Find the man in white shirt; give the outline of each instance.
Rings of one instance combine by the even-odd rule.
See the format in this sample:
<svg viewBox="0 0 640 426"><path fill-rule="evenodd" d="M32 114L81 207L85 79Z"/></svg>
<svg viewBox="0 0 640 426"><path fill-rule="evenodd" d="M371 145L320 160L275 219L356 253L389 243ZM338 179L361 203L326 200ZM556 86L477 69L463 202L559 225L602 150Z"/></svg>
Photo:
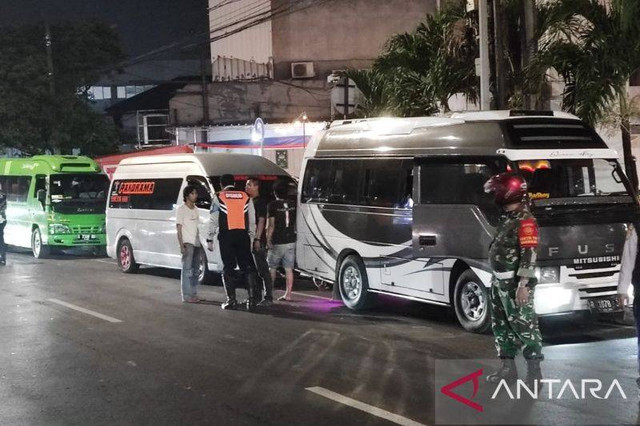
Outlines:
<svg viewBox="0 0 640 426"><path fill-rule="evenodd" d="M637 334L640 334L640 302L636 296L636 290L639 283L640 285L640 268L638 264L640 261L638 254L638 230L636 226L630 225L627 234L622 256L618 287L618 298L620 305L624 307L629 299L629 290L633 284L633 292L634 296L633 309L636 325ZM640 340L638 340L638 372L640 376ZM636 379L639 390L640 397L640 377Z"/></svg>
<svg viewBox="0 0 640 426"><path fill-rule="evenodd" d="M182 256L181 288L182 296L182 301L188 303L197 303L201 300L197 296L198 272L198 258L195 254L200 248L199 233L198 229L199 221L199 212L195 204L198 198L197 188L192 185L187 185L183 191L184 204L177 209L176 223L178 240Z"/></svg>

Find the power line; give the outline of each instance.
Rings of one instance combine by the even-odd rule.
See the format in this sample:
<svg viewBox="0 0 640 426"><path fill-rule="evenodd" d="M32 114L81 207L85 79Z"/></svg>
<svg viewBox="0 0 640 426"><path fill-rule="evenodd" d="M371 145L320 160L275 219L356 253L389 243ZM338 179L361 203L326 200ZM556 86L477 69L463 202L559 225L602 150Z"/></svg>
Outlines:
<svg viewBox="0 0 640 426"><path fill-rule="evenodd" d="M315 6L319 6L336 0L320 0L296 9L295 4L279 11L282 7L275 9L269 14L245 25L221 35L209 38L208 42L212 42L217 41L277 17L289 15L309 8ZM120 66L124 66L131 65L149 60L148 58L152 57L178 47L187 48L203 43L204 41L193 43L193 41L205 35L205 33L200 33L188 39L166 45L142 55L120 64ZM206 32L211 34L225 29L265 14L267 12L255 14L254 16L245 18L233 23L227 24Z"/></svg>

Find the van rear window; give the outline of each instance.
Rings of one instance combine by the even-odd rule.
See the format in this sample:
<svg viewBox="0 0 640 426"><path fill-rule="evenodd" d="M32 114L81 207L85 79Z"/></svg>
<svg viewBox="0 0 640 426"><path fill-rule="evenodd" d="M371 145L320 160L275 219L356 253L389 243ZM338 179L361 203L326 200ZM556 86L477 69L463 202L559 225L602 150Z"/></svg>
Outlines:
<svg viewBox="0 0 640 426"><path fill-rule="evenodd" d="M174 178L170 179L147 179L117 180L113 182L111 189L109 200L109 208L135 209L150 210L172 210L174 206L178 201L180 194L180 190L183 180L179 178Z"/></svg>

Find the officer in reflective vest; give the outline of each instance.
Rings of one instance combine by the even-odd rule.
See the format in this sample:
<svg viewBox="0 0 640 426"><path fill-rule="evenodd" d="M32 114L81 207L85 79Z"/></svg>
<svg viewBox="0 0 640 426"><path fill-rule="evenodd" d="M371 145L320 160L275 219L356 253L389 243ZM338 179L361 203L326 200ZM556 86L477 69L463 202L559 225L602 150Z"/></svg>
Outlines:
<svg viewBox="0 0 640 426"><path fill-rule="evenodd" d="M491 289L492 325L498 355L502 361L501 369L487 377L487 382L498 383L503 379L514 383L518 377L514 357L522 346L527 365L526 383L530 389L541 386L540 362L543 358L542 349L542 340L534 308L535 268L538 240L538 225L527 205L527 184L523 177L512 172L498 174L489 179L484 186L485 192L493 194L496 202L504 211L496 230L495 237L489 249L489 261L493 270L493 277Z"/></svg>
<svg viewBox="0 0 640 426"><path fill-rule="evenodd" d="M221 257L223 262L223 281L227 299L222 305L222 309L236 309L238 305L235 292L236 283L239 279L246 283L249 296L247 302L247 309L252 310L256 307L258 292L258 278L254 261L251 251L251 242L255 236L255 211L252 201L246 192L235 189L235 181L233 175L224 174L221 178L221 184L224 189L213 197L211 211L210 229L207 241L209 250L213 252L213 238L218 237Z"/></svg>

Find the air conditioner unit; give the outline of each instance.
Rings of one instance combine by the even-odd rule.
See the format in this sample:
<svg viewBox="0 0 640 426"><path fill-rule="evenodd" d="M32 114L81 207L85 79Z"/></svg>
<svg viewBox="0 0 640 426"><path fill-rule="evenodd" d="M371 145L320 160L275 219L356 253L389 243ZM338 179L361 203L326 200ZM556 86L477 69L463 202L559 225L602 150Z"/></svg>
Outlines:
<svg viewBox="0 0 640 426"><path fill-rule="evenodd" d="M311 78L315 77L313 62L292 62L291 65L291 74L293 79L302 79Z"/></svg>

